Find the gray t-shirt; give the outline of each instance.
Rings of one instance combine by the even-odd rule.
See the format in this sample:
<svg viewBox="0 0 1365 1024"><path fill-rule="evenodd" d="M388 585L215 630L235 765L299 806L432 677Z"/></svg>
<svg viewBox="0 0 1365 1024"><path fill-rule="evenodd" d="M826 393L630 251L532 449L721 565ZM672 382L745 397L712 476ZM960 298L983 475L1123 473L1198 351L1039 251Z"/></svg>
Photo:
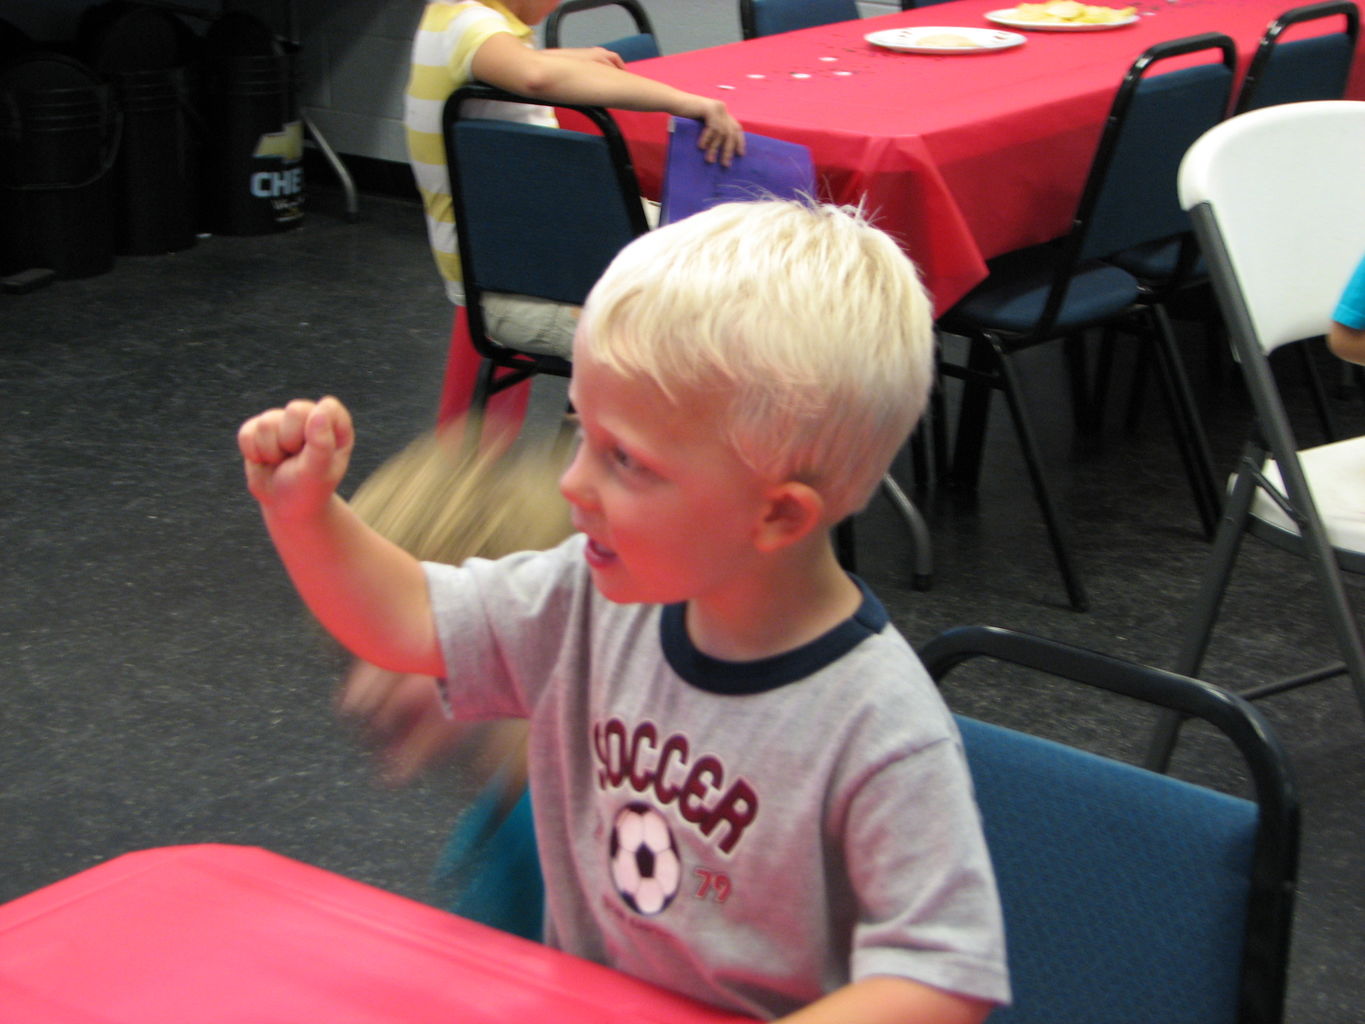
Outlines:
<svg viewBox="0 0 1365 1024"><path fill-rule="evenodd" d="M930 678L869 591L857 615L801 649L754 663L712 660L689 643L680 606L614 605L595 592L578 535L552 551L426 569L452 706L463 717L526 716L531 721L530 776L536 828L547 892L546 939L553 946L727 1009L767 1018L789 1013L850 981L874 975L900 976L973 997L1005 1003L1009 994L999 902L957 731Z"/></svg>

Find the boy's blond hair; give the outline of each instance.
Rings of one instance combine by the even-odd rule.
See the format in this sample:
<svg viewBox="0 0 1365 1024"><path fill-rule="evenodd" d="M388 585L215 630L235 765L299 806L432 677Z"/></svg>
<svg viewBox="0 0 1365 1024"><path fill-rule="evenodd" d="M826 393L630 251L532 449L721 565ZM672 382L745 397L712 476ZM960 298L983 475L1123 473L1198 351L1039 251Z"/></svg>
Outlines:
<svg viewBox="0 0 1365 1024"><path fill-rule="evenodd" d="M781 200L724 204L638 238L618 255L588 296L575 344L613 372L648 379L684 405L688 394L727 392L731 397L725 422L716 425L753 470L768 479L804 481L822 494L831 522L862 509L922 413L933 379L934 344L931 306L914 267L896 243L853 208Z"/></svg>

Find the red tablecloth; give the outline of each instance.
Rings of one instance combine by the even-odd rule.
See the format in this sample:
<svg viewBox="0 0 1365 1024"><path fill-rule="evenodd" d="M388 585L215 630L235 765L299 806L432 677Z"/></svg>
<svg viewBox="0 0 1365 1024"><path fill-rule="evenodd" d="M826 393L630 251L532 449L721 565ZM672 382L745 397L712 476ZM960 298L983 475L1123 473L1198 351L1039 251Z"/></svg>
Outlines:
<svg viewBox="0 0 1365 1024"><path fill-rule="evenodd" d="M602 967L260 849L225 846L187 846L144 851L119 858L0 907L0 1020L25 1024L628 1024L739 1024L744 1018L722 1014Z"/></svg>
<svg viewBox="0 0 1365 1024"><path fill-rule="evenodd" d="M1284 0L1141 0L1137 24L1107 31L1079 33L1026 31L1027 43L1015 49L967 55L929 56L887 51L863 40L870 31L907 25L990 27L983 13L1010 5L999 0L956 0L951 3L633 63L632 70L698 94L723 98L749 131L803 143L812 149L825 198L842 203L865 201L920 265L941 313L985 276L985 259L1066 233L1104 120L1123 72L1144 49L1159 41L1212 31L1225 32L1238 42L1242 71L1270 20L1294 4ZM657 196L666 145L666 116L616 111L631 148L645 193ZM1341 18L1291 30L1284 38L1341 27ZM1365 99L1365 77L1358 62L1350 96Z"/></svg>

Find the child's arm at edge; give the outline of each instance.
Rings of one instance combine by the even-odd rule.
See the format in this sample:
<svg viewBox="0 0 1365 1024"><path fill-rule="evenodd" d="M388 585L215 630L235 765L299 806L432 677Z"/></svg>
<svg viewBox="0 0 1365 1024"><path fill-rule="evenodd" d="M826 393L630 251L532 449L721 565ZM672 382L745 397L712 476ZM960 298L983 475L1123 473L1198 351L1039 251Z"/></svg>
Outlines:
<svg viewBox="0 0 1365 1024"><path fill-rule="evenodd" d="M907 979L878 975L857 981L836 990L796 1012L779 1019L775 1024L981 1024L994 1007L993 1003L948 992Z"/></svg>
<svg viewBox="0 0 1365 1024"><path fill-rule="evenodd" d="M1346 361L1360 365L1365 365L1365 329L1353 328L1334 320L1329 324L1328 340L1329 346L1334 355Z"/></svg>
<svg viewBox="0 0 1365 1024"><path fill-rule="evenodd" d="M729 166L733 156L744 154L743 130L721 100L692 94L601 61L566 56L555 52L530 49L509 33L494 33L474 54L471 69L476 79L529 98L558 103L598 105L628 110L660 111L701 121L704 127L697 144L705 151L708 159Z"/></svg>
<svg viewBox="0 0 1365 1024"><path fill-rule="evenodd" d="M293 583L308 607L330 633L360 658L395 671L441 676L445 670L436 636L424 574L419 561L366 526L335 492L348 465L354 438L349 413L339 401L329 396L316 403L300 400L251 418L239 429L238 438L249 489L260 504L268 531Z"/></svg>
<svg viewBox="0 0 1365 1024"><path fill-rule="evenodd" d="M604 47L585 47L583 48L560 48L544 49L538 52L559 56L605 64L625 71L625 62L618 54Z"/></svg>

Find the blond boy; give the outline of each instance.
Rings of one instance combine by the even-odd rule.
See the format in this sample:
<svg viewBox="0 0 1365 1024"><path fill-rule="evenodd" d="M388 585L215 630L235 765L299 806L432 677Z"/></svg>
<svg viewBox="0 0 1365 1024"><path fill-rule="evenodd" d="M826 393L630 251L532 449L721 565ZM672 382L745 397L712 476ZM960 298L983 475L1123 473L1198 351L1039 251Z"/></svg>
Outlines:
<svg viewBox="0 0 1365 1024"><path fill-rule="evenodd" d="M912 267L892 241L847 210L773 201L726 205L641 237L620 254L589 297L575 341L571 395L581 422L581 444L561 483L579 533L554 550L450 567L420 564L364 527L335 493L353 445L351 421L338 401L298 402L247 421L239 436L250 486L292 579L321 621L360 657L395 670L440 676L455 712L475 717L518 715L530 719L529 772L547 894L546 942L724 1008L793 1024L975 1024L1008 995L998 901L959 740L933 685L873 594L839 567L829 535L834 524L863 506L922 410L933 372L930 308Z"/></svg>

